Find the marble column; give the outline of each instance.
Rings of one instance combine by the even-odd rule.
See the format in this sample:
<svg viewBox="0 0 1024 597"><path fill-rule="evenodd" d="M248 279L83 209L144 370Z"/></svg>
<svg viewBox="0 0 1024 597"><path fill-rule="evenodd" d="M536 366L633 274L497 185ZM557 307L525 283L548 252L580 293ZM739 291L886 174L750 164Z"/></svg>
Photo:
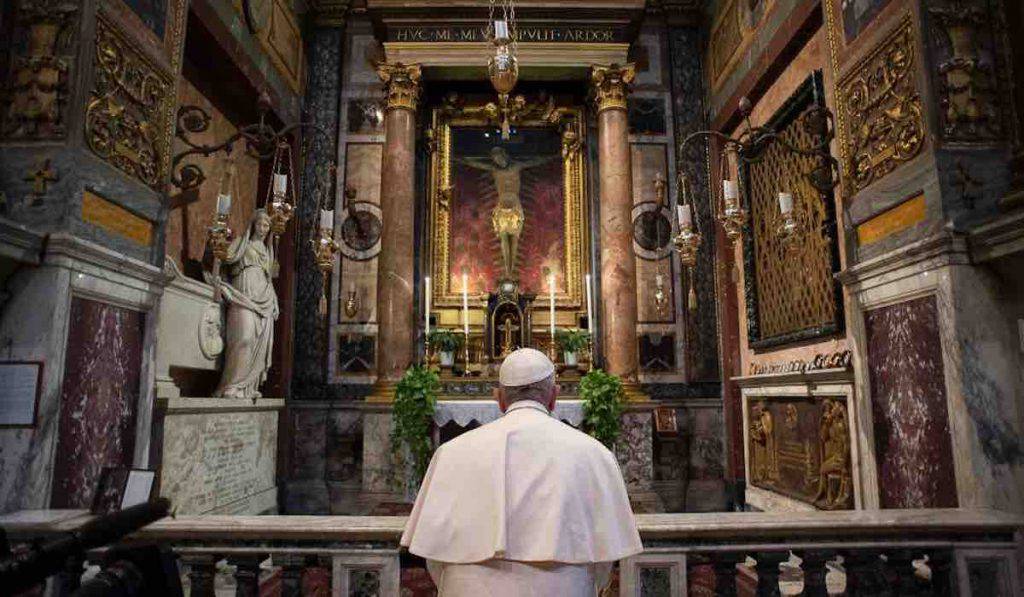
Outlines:
<svg viewBox="0 0 1024 597"><path fill-rule="evenodd" d="M377 369L379 385L384 386L399 379L414 357L415 335L414 308L414 218L415 112L419 93L420 66L397 64L380 64L378 74L385 83L387 101L384 124L385 138L381 170L381 206L383 226L378 266L377 312L378 323Z"/></svg>
<svg viewBox="0 0 1024 597"><path fill-rule="evenodd" d="M600 263L601 287L600 310L605 370L622 378L628 383L636 381L638 372L636 275L631 214L632 205L631 164L627 117L626 94L635 74L633 65L592 67L591 79L598 112Z"/></svg>

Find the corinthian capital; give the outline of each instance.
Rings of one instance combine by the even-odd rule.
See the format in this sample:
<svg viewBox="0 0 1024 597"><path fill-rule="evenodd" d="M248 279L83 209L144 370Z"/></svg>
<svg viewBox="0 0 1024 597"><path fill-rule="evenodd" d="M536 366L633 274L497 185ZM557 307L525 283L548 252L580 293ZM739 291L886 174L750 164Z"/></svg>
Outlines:
<svg viewBox="0 0 1024 597"><path fill-rule="evenodd" d="M593 92L598 108L598 113L610 109L617 109L626 110L626 97L630 86L635 76L635 67L632 63L622 66L614 64L609 66L593 65L591 73L591 83Z"/></svg>
<svg viewBox="0 0 1024 597"><path fill-rule="evenodd" d="M381 63L376 66L377 73L384 83L387 99L386 109L402 109L415 110L420 90L421 69L419 64L407 65L400 63Z"/></svg>

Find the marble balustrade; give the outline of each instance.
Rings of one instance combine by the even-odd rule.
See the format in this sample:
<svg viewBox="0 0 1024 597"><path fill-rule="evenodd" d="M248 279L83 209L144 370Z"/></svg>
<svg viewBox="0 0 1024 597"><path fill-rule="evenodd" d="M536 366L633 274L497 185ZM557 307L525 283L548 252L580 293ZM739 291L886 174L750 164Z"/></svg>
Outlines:
<svg viewBox="0 0 1024 597"><path fill-rule="evenodd" d="M845 512L661 514L636 515L646 551L619 563L619 595L869 595L921 595L1008 596L1021 594L1021 549L1024 545L1024 517L992 510L925 509ZM410 577L400 564L398 543L405 517L311 516L180 516L159 521L130 536L128 542L170 545L178 555L192 595L211 595L225 588L224 570L232 571L237 595L256 594L270 579L280 583L282 595L300 595L316 589L334 595L364 594L399 595ZM91 518L85 511L27 511L0 517L0 523L14 541L71 531Z"/></svg>

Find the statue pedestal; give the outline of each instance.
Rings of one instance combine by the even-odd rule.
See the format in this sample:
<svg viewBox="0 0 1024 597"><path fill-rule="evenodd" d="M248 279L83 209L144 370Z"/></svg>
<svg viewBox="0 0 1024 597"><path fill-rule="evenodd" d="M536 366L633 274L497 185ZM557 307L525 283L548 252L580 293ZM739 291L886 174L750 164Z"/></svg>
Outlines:
<svg viewBox="0 0 1024 597"><path fill-rule="evenodd" d="M277 511L276 461L279 412L284 408L284 399L171 398L158 400L155 414L152 453L158 455L160 495L171 500L173 509L179 514L261 514Z"/></svg>

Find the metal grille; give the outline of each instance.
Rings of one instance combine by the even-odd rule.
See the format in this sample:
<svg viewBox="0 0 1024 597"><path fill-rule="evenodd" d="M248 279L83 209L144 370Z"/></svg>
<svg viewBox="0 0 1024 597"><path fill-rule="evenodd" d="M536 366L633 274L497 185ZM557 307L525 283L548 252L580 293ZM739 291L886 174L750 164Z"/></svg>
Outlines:
<svg viewBox="0 0 1024 597"><path fill-rule="evenodd" d="M806 174L813 170L820 158L793 154L785 150L780 143L774 143L764 153L762 159L748 166L746 180L751 217L747 236L746 269L750 342L753 347L773 345L838 332L840 316L836 283L832 275L838 260L835 232L835 220L832 193L822 194L812 186ZM813 88L819 79L812 75L771 120L783 140L798 147L812 147L817 141L799 116L823 93ZM793 193L794 213L803 233L788 246L780 240L777 230L782 220L777 203L780 190Z"/></svg>

